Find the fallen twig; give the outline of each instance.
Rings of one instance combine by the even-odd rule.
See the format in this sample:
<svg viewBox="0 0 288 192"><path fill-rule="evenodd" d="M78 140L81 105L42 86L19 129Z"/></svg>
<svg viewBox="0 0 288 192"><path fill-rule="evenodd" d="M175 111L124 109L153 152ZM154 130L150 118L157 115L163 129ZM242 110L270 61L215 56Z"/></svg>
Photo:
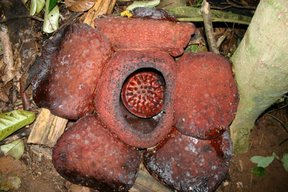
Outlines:
<svg viewBox="0 0 288 192"><path fill-rule="evenodd" d="M84 14L84 12L79 12L81 13L72 13L70 17L66 20L66 22L61 25L53 34L55 34L61 30L65 28L75 22L76 19Z"/></svg>
<svg viewBox="0 0 288 192"><path fill-rule="evenodd" d="M228 28L224 33L224 34L219 37L216 43L216 46L219 48L223 42L232 31L233 30Z"/></svg>
<svg viewBox="0 0 288 192"><path fill-rule="evenodd" d="M278 144L280 146L286 142L288 141L288 138L285 139Z"/></svg>
<svg viewBox="0 0 288 192"><path fill-rule="evenodd" d="M0 142L0 145L4 145L5 144L10 143L16 140L24 137L28 137L31 131L31 129L29 128L23 128L25 129L21 129L21 131L13 135L8 137Z"/></svg>
<svg viewBox="0 0 288 192"><path fill-rule="evenodd" d="M4 20L0 20L0 24L2 24L12 20L15 20L18 19L16 20L24 18L31 19L42 22L44 22L44 19L40 18L41 17L27 15L23 15L21 16L9 17L9 18Z"/></svg>
<svg viewBox="0 0 288 192"><path fill-rule="evenodd" d="M202 15L204 24L205 31L207 39L208 46L210 51L214 52L214 53L218 54L220 53L217 47L215 39L213 35L213 27L211 19L210 11L210 7L209 3L205 0L203 0L201 10Z"/></svg>
<svg viewBox="0 0 288 192"><path fill-rule="evenodd" d="M226 2L230 5L232 6L230 7L235 7L241 9L250 9L254 10L258 7L256 6L243 5L239 4L239 2L231 0L226 0Z"/></svg>
<svg viewBox="0 0 288 192"><path fill-rule="evenodd" d="M26 80L22 74L22 77L20 79L20 94L24 110L29 110L33 107L31 107L31 103L25 91L25 84Z"/></svg>
<svg viewBox="0 0 288 192"><path fill-rule="evenodd" d="M281 127L286 131L284 132L288 133L288 128L283 121L282 121L278 118L271 114L267 113L265 114L267 115L281 124Z"/></svg>
<svg viewBox="0 0 288 192"><path fill-rule="evenodd" d="M273 115L269 113L266 113L266 115L267 115L273 119L280 123L281 127L285 130L286 133L288 133L288 126L282 121ZM285 139L278 144L279 146L283 144L288 141L288 138Z"/></svg>

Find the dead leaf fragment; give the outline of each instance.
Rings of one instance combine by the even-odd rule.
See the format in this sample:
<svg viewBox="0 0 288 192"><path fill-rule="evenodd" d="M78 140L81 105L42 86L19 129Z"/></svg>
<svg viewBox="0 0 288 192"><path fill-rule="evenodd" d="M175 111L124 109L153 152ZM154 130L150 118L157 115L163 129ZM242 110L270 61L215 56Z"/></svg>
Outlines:
<svg viewBox="0 0 288 192"><path fill-rule="evenodd" d="M99 15L110 14L112 13L114 6L116 2L116 0L97 0L94 5L88 12L84 20L84 24L85 23L93 27L94 27L94 21Z"/></svg>
<svg viewBox="0 0 288 192"><path fill-rule="evenodd" d="M2 44L3 48L3 59L4 67L3 65L4 70L3 74L1 78L2 80L5 84L9 81L13 79L15 75L15 71L13 57L13 52L11 43L9 37L8 30L6 26L1 24L0 27L0 40Z"/></svg>
<svg viewBox="0 0 288 192"><path fill-rule="evenodd" d="M22 139L17 139L19 140L16 140L10 143L0 146L0 150L6 155L9 155L13 157L14 159L19 160L23 154L24 152L24 143Z"/></svg>
<svg viewBox="0 0 288 192"><path fill-rule="evenodd" d="M15 190L19 189L21 184L21 180L18 176L14 176L0 175L0 191L9 191L14 189Z"/></svg>
<svg viewBox="0 0 288 192"><path fill-rule="evenodd" d="M9 97L8 96L4 91L0 90L0 101L7 102L9 102ZM2 87L1 86L1 88L2 88Z"/></svg>
<svg viewBox="0 0 288 192"><path fill-rule="evenodd" d="M91 8L92 8L96 1L94 0L65 0L65 4L69 10L76 12L81 12L89 10Z"/></svg>
<svg viewBox="0 0 288 192"><path fill-rule="evenodd" d="M74 184L73 184L69 187L68 192L91 192L90 188L87 187Z"/></svg>

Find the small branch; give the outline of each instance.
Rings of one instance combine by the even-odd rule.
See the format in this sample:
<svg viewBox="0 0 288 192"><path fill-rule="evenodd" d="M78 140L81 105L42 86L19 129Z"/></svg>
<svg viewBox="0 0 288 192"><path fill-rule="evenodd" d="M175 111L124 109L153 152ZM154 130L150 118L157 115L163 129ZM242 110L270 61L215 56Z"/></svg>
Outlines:
<svg viewBox="0 0 288 192"><path fill-rule="evenodd" d="M270 110L269 113L280 110L284 108L288 107L288 104L286 104L278 108Z"/></svg>
<svg viewBox="0 0 288 192"><path fill-rule="evenodd" d="M250 9L254 10L258 7L256 6L242 5L238 4L236 4L238 3L232 0L226 0L227 3L233 7L241 9Z"/></svg>
<svg viewBox="0 0 288 192"><path fill-rule="evenodd" d="M288 138L285 139L279 143L279 147L280 146L286 142L288 141Z"/></svg>
<svg viewBox="0 0 288 192"><path fill-rule="evenodd" d="M266 113L267 115L281 124L281 128L282 126L283 128L284 129L287 134L288 132L288 128L283 121L282 121L273 115L269 113ZM288 138L285 139L278 144L280 146L286 142L288 141Z"/></svg>
<svg viewBox="0 0 288 192"><path fill-rule="evenodd" d="M71 24L75 22L76 19L84 14L84 12L80 12L78 13L72 13L70 17L68 18L66 22L61 25L54 33L55 34L59 31L63 29L64 28L65 28Z"/></svg>
<svg viewBox="0 0 288 192"><path fill-rule="evenodd" d="M232 31L232 30L228 28L224 33L224 34L219 37L216 43L216 46L219 47L220 47L223 42Z"/></svg>
<svg viewBox="0 0 288 192"><path fill-rule="evenodd" d="M20 19L24 18L31 19L42 22L44 22L44 19L40 18L41 17L26 15L21 15L23 16L19 16L11 17L5 20L1 20L0 23L1 24L5 23L12 20Z"/></svg>
<svg viewBox="0 0 288 192"><path fill-rule="evenodd" d="M285 131L287 134L288 132L288 131L287 127L284 122L279 119L273 115L268 113L267 114L268 116L275 120L279 123L280 123L282 127Z"/></svg>
<svg viewBox="0 0 288 192"><path fill-rule="evenodd" d="M210 7L209 3L205 0L203 0L201 10L202 15L204 24L205 31L207 39L209 50L217 54L219 54L220 53L217 47L215 39L213 35L213 27L211 17L210 11Z"/></svg>
<svg viewBox="0 0 288 192"><path fill-rule="evenodd" d="M32 106L30 101L25 91L25 81L26 83L25 78L23 74L22 77L20 79L20 94L24 110L31 110Z"/></svg>
<svg viewBox="0 0 288 192"><path fill-rule="evenodd" d="M0 145L4 145L5 144L10 143L16 140L24 137L28 137L31 131L31 129L29 128L24 128L20 130L21 131L8 137L0 142Z"/></svg>

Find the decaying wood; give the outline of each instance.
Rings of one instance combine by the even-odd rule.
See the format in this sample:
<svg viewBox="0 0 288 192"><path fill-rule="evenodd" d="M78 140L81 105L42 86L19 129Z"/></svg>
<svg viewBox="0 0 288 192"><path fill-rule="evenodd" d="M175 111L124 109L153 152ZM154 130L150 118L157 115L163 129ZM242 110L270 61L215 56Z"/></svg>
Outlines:
<svg viewBox="0 0 288 192"><path fill-rule="evenodd" d="M67 124L68 120L54 115L50 113L51 112L47 109L42 108L37 118L32 127L32 129L27 142L29 143L40 144L47 146L52 147L54 146L58 139L62 134Z"/></svg>
<svg viewBox="0 0 288 192"><path fill-rule="evenodd" d="M130 192L172 192L172 191L160 183L155 179L151 176L145 168L143 164L141 164L139 170L137 178L134 185L133 186L129 191Z"/></svg>
<svg viewBox="0 0 288 192"><path fill-rule="evenodd" d="M99 15L110 14L112 13L114 6L116 2L116 0L97 0L94 5L88 12L84 20L84 24L85 23L93 27L94 27L94 21Z"/></svg>

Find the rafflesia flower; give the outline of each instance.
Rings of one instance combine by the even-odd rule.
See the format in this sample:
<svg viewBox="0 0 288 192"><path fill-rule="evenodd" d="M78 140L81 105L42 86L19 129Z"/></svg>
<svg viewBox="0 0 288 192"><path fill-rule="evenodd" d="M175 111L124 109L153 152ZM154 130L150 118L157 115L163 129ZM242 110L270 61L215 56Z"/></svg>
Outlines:
<svg viewBox="0 0 288 192"><path fill-rule="evenodd" d="M189 53L184 54L176 63L174 59L182 55L195 29L193 24L170 21L138 18L103 17L95 20L96 30L83 24L73 24L60 32L43 47L42 54L31 69L34 101L38 106L50 109L53 114L70 119L79 120L66 130L57 142L53 150L53 163L57 171L65 178L72 182L92 187L100 191L128 191L132 186L136 178L141 159L149 172L164 184L178 191L213 191L225 177L232 152L230 138L226 130L233 118L238 100L236 87L229 62L225 58L211 53L193 54Z"/></svg>

